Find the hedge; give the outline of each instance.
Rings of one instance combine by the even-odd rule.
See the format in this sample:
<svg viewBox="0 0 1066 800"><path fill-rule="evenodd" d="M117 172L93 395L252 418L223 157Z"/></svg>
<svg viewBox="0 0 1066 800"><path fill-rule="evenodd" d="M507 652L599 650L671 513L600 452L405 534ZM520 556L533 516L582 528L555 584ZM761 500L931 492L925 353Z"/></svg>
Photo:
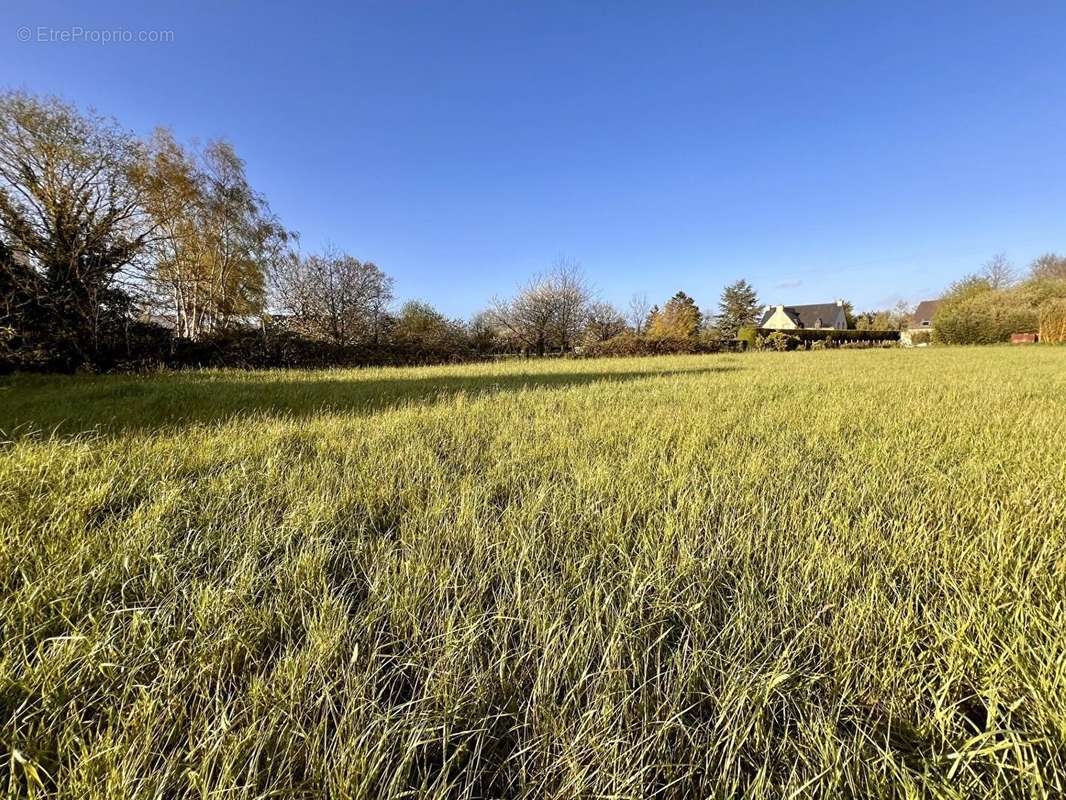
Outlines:
<svg viewBox="0 0 1066 800"><path fill-rule="evenodd" d="M825 329L798 329L779 331L775 329L758 328L741 330L754 330L757 336L768 336L774 333L783 333L802 342L810 342L823 341L827 343L872 342L891 342L900 340L900 332L896 330L847 330Z"/></svg>
<svg viewBox="0 0 1066 800"><path fill-rule="evenodd" d="M736 340L744 344L749 349L754 348L756 344L759 334L759 329L753 326L746 326L739 329L736 336Z"/></svg>
<svg viewBox="0 0 1066 800"><path fill-rule="evenodd" d="M627 332L603 341L591 344L584 348L580 355L591 358L606 357L627 357L678 354L696 354L717 352L722 348L716 343L700 337L666 338L638 336Z"/></svg>
<svg viewBox="0 0 1066 800"><path fill-rule="evenodd" d="M101 372L136 372L162 368L175 369L212 367L246 369L389 366L416 366L485 360L490 354L460 342L424 341L412 338L389 338L377 344L366 343L343 346L310 338L277 326L267 328L239 327L211 334L196 341L175 337L170 329L147 323L131 323L123 339L117 339L112 347L97 354L93 370ZM0 328L0 375L16 371L37 372L69 371L49 360L49 354L26 347L4 328Z"/></svg>

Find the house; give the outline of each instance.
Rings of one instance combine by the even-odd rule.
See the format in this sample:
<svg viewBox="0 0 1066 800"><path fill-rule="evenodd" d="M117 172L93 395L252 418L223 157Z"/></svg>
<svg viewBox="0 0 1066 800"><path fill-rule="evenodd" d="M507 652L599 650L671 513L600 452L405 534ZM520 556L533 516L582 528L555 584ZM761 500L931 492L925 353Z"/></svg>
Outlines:
<svg viewBox="0 0 1066 800"><path fill-rule="evenodd" d="M908 331L927 330L933 331L933 325L932 321L940 303L940 300L926 300L919 303L915 311L907 321L907 327Z"/></svg>
<svg viewBox="0 0 1066 800"><path fill-rule="evenodd" d="M941 300L926 300L920 302L914 312L907 320L900 337L903 346L920 346L930 344L932 337L933 329L933 318L940 304Z"/></svg>
<svg viewBox="0 0 1066 800"><path fill-rule="evenodd" d="M783 305L767 306L757 327L773 330L824 329L847 330L848 326L843 300L838 300L834 303L787 306Z"/></svg>

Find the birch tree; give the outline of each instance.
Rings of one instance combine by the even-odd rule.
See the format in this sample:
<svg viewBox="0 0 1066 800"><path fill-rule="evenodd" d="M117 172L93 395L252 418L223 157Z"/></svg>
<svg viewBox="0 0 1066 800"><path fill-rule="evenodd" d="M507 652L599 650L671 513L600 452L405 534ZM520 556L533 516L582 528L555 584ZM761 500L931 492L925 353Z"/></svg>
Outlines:
<svg viewBox="0 0 1066 800"><path fill-rule="evenodd" d="M293 235L283 228L264 199L248 182L244 163L227 142L210 142L201 152L191 151L178 144L168 130L157 130L148 144L145 170L146 206L162 236L153 250L153 280L162 303L174 319L177 335L194 340L238 321L257 316L264 310L269 273L279 264Z"/></svg>

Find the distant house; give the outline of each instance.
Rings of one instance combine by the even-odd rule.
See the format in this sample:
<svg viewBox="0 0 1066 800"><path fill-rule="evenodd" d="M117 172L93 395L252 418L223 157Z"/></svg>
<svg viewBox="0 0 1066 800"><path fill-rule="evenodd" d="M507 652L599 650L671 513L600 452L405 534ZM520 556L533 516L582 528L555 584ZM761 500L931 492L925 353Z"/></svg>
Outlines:
<svg viewBox="0 0 1066 800"><path fill-rule="evenodd" d="M787 306L783 305L767 306L757 327L773 330L820 329L848 330L848 326L843 301L838 300L834 303Z"/></svg>
<svg viewBox="0 0 1066 800"><path fill-rule="evenodd" d="M933 325L932 321L940 303L940 300L927 300L919 303L915 311L908 320L907 326L908 330L933 330Z"/></svg>
<svg viewBox="0 0 1066 800"><path fill-rule="evenodd" d="M901 341L905 346L929 344L934 329L933 324L933 318L940 304L941 300L926 300L920 302L912 315L907 319L905 328L901 332Z"/></svg>

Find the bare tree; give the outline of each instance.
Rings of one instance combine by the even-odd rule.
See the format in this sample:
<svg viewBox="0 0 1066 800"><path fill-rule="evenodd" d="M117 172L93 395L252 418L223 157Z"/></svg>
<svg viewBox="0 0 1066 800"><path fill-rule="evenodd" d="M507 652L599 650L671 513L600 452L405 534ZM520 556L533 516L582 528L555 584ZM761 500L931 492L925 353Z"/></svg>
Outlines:
<svg viewBox="0 0 1066 800"><path fill-rule="evenodd" d="M587 309L591 299L591 291L578 265L574 262L560 258L549 272L535 276L510 300L494 298L488 310L499 326L521 343L524 349L543 356L549 348L556 347L564 351L571 348L584 328Z"/></svg>
<svg viewBox="0 0 1066 800"><path fill-rule="evenodd" d="M517 294L513 299L493 298L488 310L492 317L508 336L521 344L523 350L543 356L550 344L551 327L555 312L555 308L551 291L546 278L538 275L529 281Z"/></svg>
<svg viewBox="0 0 1066 800"><path fill-rule="evenodd" d="M646 293L635 293L630 300L626 314L626 319L635 334L642 335L646 332L652 306L649 301Z"/></svg>
<svg viewBox="0 0 1066 800"><path fill-rule="evenodd" d="M906 328L910 319L914 312L914 306L904 299L901 299L897 301L892 310L892 317L893 329L902 330Z"/></svg>
<svg viewBox="0 0 1066 800"><path fill-rule="evenodd" d="M592 298L592 291L578 263L561 257L554 264L550 274L550 285L557 311L552 325L560 349L565 352L573 348L585 327L588 309Z"/></svg>
<svg viewBox="0 0 1066 800"><path fill-rule="evenodd" d="M1036 279L1043 279L1066 280L1066 257L1053 253L1046 253L1035 259L1032 263L1030 269L1031 276Z"/></svg>
<svg viewBox="0 0 1066 800"><path fill-rule="evenodd" d="M378 341L385 311L392 298L392 279L371 262L363 262L331 247L322 254L303 257L293 253L280 264L274 275L275 294L278 307L291 316L294 327L306 334L326 339L343 346L365 341Z"/></svg>
<svg viewBox="0 0 1066 800"><path fill-rule="evenodd" d="M980 276L987 281L990 287L994 289L1001 289L1006 288L1014 284L1016 280L1016 273L1014 268L1003 252L993 256L983 267Z"/></svg>
<svg viewBox="0 0 1066 800"><path fill-rule="evenodd" d="M626 320L622 314L609 303L600 301L590 304L587 314L586 331L586 339L595 342L605 341L624 332L626 328Z"/></svg>

